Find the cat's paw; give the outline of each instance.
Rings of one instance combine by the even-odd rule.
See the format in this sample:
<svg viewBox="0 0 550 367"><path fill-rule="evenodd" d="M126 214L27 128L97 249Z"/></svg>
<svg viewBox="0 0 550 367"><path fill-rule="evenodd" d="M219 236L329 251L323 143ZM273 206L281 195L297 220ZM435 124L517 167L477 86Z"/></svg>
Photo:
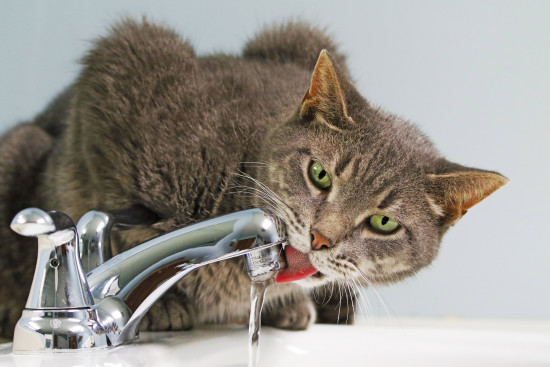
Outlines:
<svg viewBox="0 0 550 367"><path fill-rule="evenodd" d="M276 307L267 307L262 314L262 324L266 326L270 326L282 329L291 330L305 330L315 321L316 313L313 303L309 298L304 298L298 301L286 304Z"/></svg>
<svg viewBox="0 0 550 367"><path fill-rule="evenodd" d="M145 331L164 331L189 330L193 328L194 324L194 313L192 307L184 297L174 293L169 293L164 296L151 307L151 308L143 318L140 325L140 330Z"/></svg>

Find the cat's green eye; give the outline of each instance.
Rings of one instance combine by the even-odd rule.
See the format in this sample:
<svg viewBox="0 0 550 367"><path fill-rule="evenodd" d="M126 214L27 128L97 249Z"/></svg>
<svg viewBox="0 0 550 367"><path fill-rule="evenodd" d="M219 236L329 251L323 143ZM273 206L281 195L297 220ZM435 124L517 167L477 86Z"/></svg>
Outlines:
<svg viewBox="0 0 550 367"><path fill-rule="evenodd" d="M313 184L318 188L322 190L326 190L331 186L332 182L328 173L320 164L316 162L312 162L309 167L309 177Z"/></svg>
<svg viewBox="0 0 550 367"><path fill-rule="evenodd" d="M383 234L390 234L396 231L399 226L399 223L393 219L389 217L381 215L372 215L368 220L371 227L376 231Z"/></svg>

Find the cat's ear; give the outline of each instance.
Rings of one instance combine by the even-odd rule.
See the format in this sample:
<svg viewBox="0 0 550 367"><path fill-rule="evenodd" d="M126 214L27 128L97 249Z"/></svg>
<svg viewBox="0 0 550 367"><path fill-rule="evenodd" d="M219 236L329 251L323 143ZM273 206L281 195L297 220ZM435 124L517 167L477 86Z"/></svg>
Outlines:
<svg viewBox="0 0 550 367"><path fill-rule="evenodd" d="M333 64L326 50L322 50L314 69L311 79L311 83L309 89L303 99L300 111L302 119L307 120L311 120L316 119L334 129L340 130L346 126L346 124L352 123L352 119L348 115L343 92Z"/></svg>
<svg viewBox="0 0 550 367"><path fill-rule="evenodd" d="M507 183L508 179L501 175L495 172L478 170L470 170L463 167L455 172L447 172L439 174L427 174L427 191L428 199L435 213L440 216L442 225L446 227L453 225L459 219L473 206Z"/></svg>

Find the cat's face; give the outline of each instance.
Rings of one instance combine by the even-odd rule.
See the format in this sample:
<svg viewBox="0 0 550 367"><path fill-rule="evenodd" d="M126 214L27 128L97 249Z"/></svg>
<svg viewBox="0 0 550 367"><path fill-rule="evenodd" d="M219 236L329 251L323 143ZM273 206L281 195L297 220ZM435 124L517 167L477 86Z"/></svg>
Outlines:
<svg viewBox="0 0 550 367"><path fill-rule="evenodd" d="M354 129L345 132L325 131L307 128L294 130L295 138L287 149L276 150L268 166L269 186L280 198L283 204L277 204L276 213L284 219L289 243L301 252L310 253L310 260L320 274L306 279L303 283L310 284L361 274L371 281L382 282L401 279L430 263L437 252L440 237L436 218L431 209L423 191L420 168L403 158L407 153L368 135L364 129ZM320 234L330 243L316 250L312 248L312 232ZM298 144L300 149L291 149Z"/></svg>
<svg viewBox="0 0 550 367"><path fill-rule="evenodd" d="M414 273L430 263L436 255L442 235L466 210L506 182L502 176L494 173L469 169L450 163L441 158L430 142L414 127L398 118L370 108L349 83L340 83L327 53L322 52L314 72L310 89L295 116L272 132L269 139L274 142L263 158L268 166L258 169L257 176L270 192L271 200L265 207L283 220L286 225L286 235L291 246L309 256L309 261L318 270L316 274L300 281L302 285L313 286L340 279L357 280L362 283L385 283L399 280Z"/></svg>

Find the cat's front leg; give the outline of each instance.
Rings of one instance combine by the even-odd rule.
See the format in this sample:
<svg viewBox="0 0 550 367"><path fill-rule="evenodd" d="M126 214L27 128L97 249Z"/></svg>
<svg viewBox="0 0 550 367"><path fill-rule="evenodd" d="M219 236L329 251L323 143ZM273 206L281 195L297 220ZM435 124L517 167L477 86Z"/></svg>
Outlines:
<svg viewBox="0 0 550 367"><path fill-rule="evenodd" d="M159 299L151 308L143 318L140 324L140 330L145 331L166 331L189 330L195 326L195 310L194 305L179 291L175 290L171 290Z"/></svg>
<svg viewBox="0 0 550 367"><path fill-rule="evenodd" d="M270 326L282 329L291 330L305 330L316 320L316 312L314 304L310 298L304 294L295 295L290 299L281 298L266 302L262 314L262 324L266 326Z"/></svg>

